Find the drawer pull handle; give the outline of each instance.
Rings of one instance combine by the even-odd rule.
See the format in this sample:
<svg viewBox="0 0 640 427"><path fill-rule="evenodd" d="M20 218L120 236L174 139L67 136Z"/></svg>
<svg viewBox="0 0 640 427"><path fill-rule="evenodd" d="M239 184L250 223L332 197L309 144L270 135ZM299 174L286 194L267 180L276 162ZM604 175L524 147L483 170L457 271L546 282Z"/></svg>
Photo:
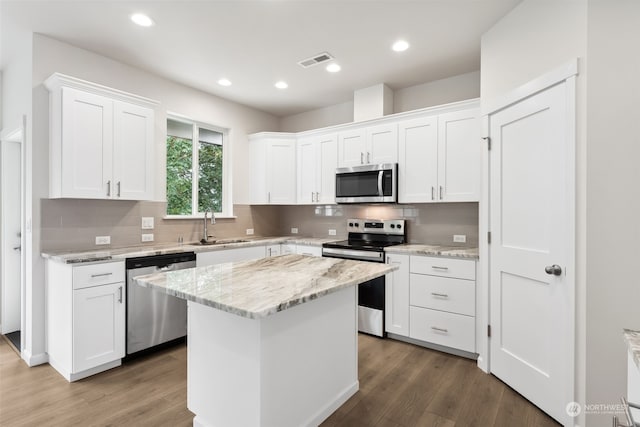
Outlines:
<svg viewBox="0 0 640 427"><path fill-rule="evenodd" d="M448 294L436 293L432 292L431 295L435 296L435 297L448 298Z"/></svg>
<svg viewBox="0 0 640 427"><path fill-rule="evenodd" d="M107 272L109 273L92 274L91 277L92 278L102 277L112 275L113 273L111 272Z"/></svg>
<svg viewBox="0 0 640 427"><path fill-rule="evenodd" d="M443 328L435 327L432 326L431 329L435 331L444 333L448 333L448 330Z"/></svg>
<svg viewBox="0 0 640 427"><path fill-rule="evenodd" d="M448 267L436 266L432 266L432 269L442 270L445 271L449 269Z"/></svg>

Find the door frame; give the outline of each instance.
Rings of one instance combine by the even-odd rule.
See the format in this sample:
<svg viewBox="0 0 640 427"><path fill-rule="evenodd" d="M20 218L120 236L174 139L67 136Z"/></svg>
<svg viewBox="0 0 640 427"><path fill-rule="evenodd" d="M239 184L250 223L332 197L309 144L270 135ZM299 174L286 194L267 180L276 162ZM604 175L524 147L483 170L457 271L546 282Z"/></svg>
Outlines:
<svg viewBox="0 0 640 427"><path fill-rule="evenodd" d="M8 142L20 144L21 166L20 187L21 203L21 222L20 226L21 232L20 244L22 249L20 257L21 261L20 306L20 327L21 335L20 350L21 356L24 360L24 354L26 331L26 241L26 214L25 216L26 190L25 182L26 176L26 158L25 154L26 144L26 116L22 116L21 122L20 126L9 131L0 131L0 144L3 145ZM0 222L3 219L0 211ZM0 277L0 286L3 286L3 284Z"/></svg>
<svg viewBox="0 0 640 427"><path fill-rule="evenodd" d="M490 322L490 267L491 263L488 239L491 215L490 206L490 159L488 147L489 127L489 116L522 100L558 84L566 84L566 111L567 135L566 146L567 164L566 171L567 217L568 221L567 244L566 286L570 286L572 290L571 294L569 328L574 333L569 343L568 366L574 367L566 373L568 395L566 403L575 401L575 379L576 355L575 351L576 327L576 264L575 260L576 242L576 208L575 204L576 184L576 77L578 73L578 58L574 58L566 63L496 98L482 101L481 106L483 147L482 154L482 186L479 210L479 282L478 296L480 309L478 319L478 367L487 373L491 373L490 339L487 332ZM570 418L575 424L576 418Z"/></svg>

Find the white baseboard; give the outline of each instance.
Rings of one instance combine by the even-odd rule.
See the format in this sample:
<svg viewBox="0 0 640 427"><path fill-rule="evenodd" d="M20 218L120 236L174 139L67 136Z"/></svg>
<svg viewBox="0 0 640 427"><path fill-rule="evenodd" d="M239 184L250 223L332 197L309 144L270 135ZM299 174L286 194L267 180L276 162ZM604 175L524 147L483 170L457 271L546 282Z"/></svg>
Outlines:
<svg viewBox="0 0 640 427"><path fill-rule="evenodd" d="M311 426L320 425L324 421L355 394L359 389L359 381L356 382L339 394L333 402L331 402L321 409L312 417L306 425Z"/></svg>
<svg viewBox="0 0 640 427"><path fill-rule="evenodd" d="M28 349L24 349L21 353L22 359L26 362L29 367L31 367L48 363L49 359L47 353L40 353L33 356Z"/></svg>

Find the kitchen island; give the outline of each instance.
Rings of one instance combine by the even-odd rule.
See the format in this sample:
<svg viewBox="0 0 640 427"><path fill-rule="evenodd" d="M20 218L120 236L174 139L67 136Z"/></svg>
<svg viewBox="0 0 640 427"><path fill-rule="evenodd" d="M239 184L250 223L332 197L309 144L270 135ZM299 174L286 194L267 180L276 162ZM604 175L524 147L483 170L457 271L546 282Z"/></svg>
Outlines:
<svg viewBox="0 0 640 427"><path fill-rule="evenodd" d="M187 406L195 415L193 426L295 426L318 425L358 390L357 359L357 284L393 271L396 267L384 264L297 255L286 255L237 263L230 263L137 277L139 284L188 300L188 350Z"/></svg>

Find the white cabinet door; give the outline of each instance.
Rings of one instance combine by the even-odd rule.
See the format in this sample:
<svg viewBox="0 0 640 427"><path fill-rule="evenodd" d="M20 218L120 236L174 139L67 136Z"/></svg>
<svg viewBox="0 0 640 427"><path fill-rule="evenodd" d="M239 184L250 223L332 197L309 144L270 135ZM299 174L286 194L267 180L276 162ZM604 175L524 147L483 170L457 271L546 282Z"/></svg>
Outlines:
<svg viewBox="0 0 640 427"><path fill-rule="evenodd" d="M399 124L399 154L398 177L398 203L419 203L436 201L437 197L438 163L438 135L437 128L438 124L437 115L403 122Z"/></svg>
<svg viewBox="0 0 640 427"><path fill-rule="evenodd" d="M335 176L338 165L338 142L336 134L330 134L319 137L318 142L318 156L320 163L317 169L316 188L317 193L316 198L316 202L324 204L335 204Z"/></svg>
<svg viewBox="0 0 640 427"><path fill-rule="evenodd" d="M363 165L365 162L366 142L364 129L355 129L342 132L338 135L338 161L339 167L349 167Z"/></svg>
<svg viewBox="0 0 640 427"><path fill-rule="evenodd" d="M267 175L268 203L273 204L296 204L296 144L295 140L280 140L274 139L267 142Z"/></svg>
<svg viewBox="0 0 640 427"><path fill-rule="evenodd" d="M265 140L257 139L250 142L250 184L251 204L268 204L268 193L266 177L267 173L267 165L266 161L267 155L267 145Z"/></svg>
<svg viewBox="0 0 640 427"><path fill-rule="evenodd" d="M387 332L403 336L409 336L409 255L389 254L387 257L387 264L399 265L399 269L385 276L385 328Z"/></svg>
<svg viewBox="0 0 640 427"><path fill-rule="evenodd" d="M113 191L112 166L113 128L113 101L108 98L70 88L62 88L62 146L61 165L51 165L61 168L62 180L61 196L71 198L93 198L100 199L109 198Z"/></svg>
<svg viewBox="0 0 640 427"><path fill-rule="evenodd" d="M317 153L317 143L315 138L311 137L300 139L297 144L297 204L311 204L316 202L318 168L319 160Z"/></svg>
<svg viewBox="0 0 640 427"><path fill-rule="evenodd" d="M277 244L273 245L267 245L266 247L266 251L265 256L268 257L278 256L281 255L281 246L280 244Z"/></svg>
<svg viewBox="0 0 640 427"><path fill-rule="evenodd" d="M322 255L322 248L318 246L298 245L296 245L296 253L300 255L312 256L321 257Z"/></svg>
<svg viewBox="0 0 640 427"><path fill-rule="evenodd" d="M468 109L461 111L440 115L438 121L438 156L439 160L438 173L438 190L440 201L479 201L480 193L481 169L481 150L479 109Z"/></svg>
<svg viewBox="0 0 640 427"><path fill-rule="evenodd" d="M125 347L125 299L124 282L110 284L79 289L73 291L73 357L72 362L73 372L80 372L124 357Z"/></svg>
<svg viewBox="0 0 640 427"><path fill-rule="evenodd" d="M281 244L281 254L283 255L292 254L296 254L296 244L290 243L285 243Z"/></svg>
<svg viewBox="0 0 640 427"><path fill-rule="evenodd" d="M398 124L386 124L367 128L366 133L366 141L365 164L396 163L398 160Z"/></svg>
<svg viewBox="0 0 640 427"><path fill-rule="evenodd" d="M113 180L115 185L112 196L117 199L130 200L151 200L153 196L155 155L154 154L154 113L152 109L119 101L114 101L114 119L113 123L114 139L114 148L113 152L114 164Z"/></svg>

